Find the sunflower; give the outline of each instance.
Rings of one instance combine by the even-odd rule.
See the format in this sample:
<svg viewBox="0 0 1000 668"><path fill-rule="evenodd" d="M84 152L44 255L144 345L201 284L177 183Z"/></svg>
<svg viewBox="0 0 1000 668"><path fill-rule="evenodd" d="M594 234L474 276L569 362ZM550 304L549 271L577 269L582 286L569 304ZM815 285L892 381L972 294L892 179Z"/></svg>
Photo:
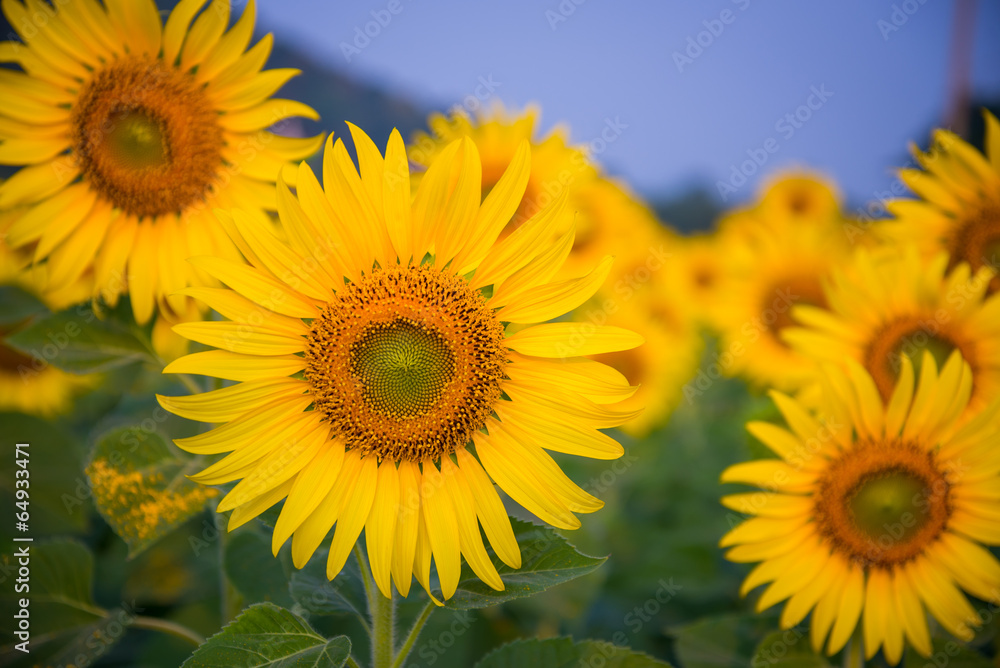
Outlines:
<svg viewBox="0 0 1000 668"><path fill-rule="evenodd" d="M238 252L212 214L212 208L238 205L255 218L274 208L274 183L279 171L318 149L323 138L285 138L264 129L291 116L317 117L313 110L299 102L268 98L298 70L287 69L260 71L272 48L270 34L247 51L255 21L255 3L250 0L241 18L226 32L230 11L229 0L215 0L199 14L206 0L181 1L163 24L153 0L104 3L82 0L50 6L36 1L3 0L3 11L24 42L0 42L0 62L15 63L24 71L5 69L0 77L0 164L22 167L0 186L0 208L25 207L25 212L9 229L7 240L14 248L29 248L34 262L46 265L47 290L60 290L92 272L92 296L113 305L127 292L137 322L148 323L157 308L170 321L193 317L191 300L178 292L208 277L183 262L189 256L209 253L236 259ZM161 340L168 328L160 324L154 339Z"/></svg>
<svg viewBox="0 0 1000 668"><path fill-rule="evenodd" d="M673 259L668 268L670 289L678 294L699 324L716 329L725 318L724 310L725 305L724 292L730 254L727 236L720 234L699 234L677 238L673 247Z"/></svg>
<svg viewBox="0 0 1000 668"><path fill-rule="evenodd" d="M233 386L190 397L160 397L161 405L181 416L224 425L176 444L192 453L231 453L192 478L208 485L241 480L220 503L233 529L284 499L272 538L275 554L290 537L293 563L302 568L335 523L326 575L336 577L363 528L373 576L383 594L390 596L390 578L403 596L409 591L412 573L428 592L432 557L445 599L456 592L462 555L479 578L497 590L504 586L483 546L480 524L499 558L513 569L520 566L519 550L493 481L522 506L552 526L571 530L581 525L574 513L596 511L603 503L573 484L545 450L612 460L623 453L621 446L598 429L622 425L638 412L616 406L632 392L618 372L585 356L635 347L642 338L610 325L588 330L581 344L576 323L539 324L568 312L590 298L611 270L610 256L581 278L553 280L565 258L566 242L548 242L566 206L565 194L499 241L519 205L530 174L530 147L523 141L487 197L481 202L482 163L472 140L456 140L436 156L412 199L405 147L398 131L391 134L384 157L363 131L350 126L359 157L360 176L341 141L327 143L324 154L324 192L307 163L299 167L297 196L278 180L278 210L288 241L282 241L257 220L236 210L228 227L246 262L210 257L192 258L192 262L230 287L187 289L229 320L177 325L177 332L219 350L191 354L170 364L164 372L197 373L240 382Z"/></svg>
<svg viewBox="0 0 1000 668"><path fill-rule="evenodd" d="M756 605L760 611L787 599L780 619L783 629L796 625L811 611L811 642L816 651L838 652L860 623L865 653L869 659L881 648L890 664L899 663L906 641L927 658L933 652L926 619L927 611L950 633L967 642L981 620L961 590L995 604L1000 603L1000 564L984 545L1000 545L1000 496L1000 404L995 402L974 421L960 423L974 383L971 369L955 351L939 373L931 353L924 352L918 380L908 356L902 358L900 377L888 401L883 401L872 377L857 362L825 369L823 419L809 414L800 403L776 391L771 394L790 428L759 422L748 423L748 430L782 458L741 463L725 470L721 481L759 486L763 491L725 496L724 506L754 516L735 527L721 541L731 562L760 562L745 579L742 594L768 582Z"/></svg>
<svg viewBox="0 0 1000 668"><path fill-rule="evenodd" d="M984 110L986 129L986 157L950 131L939 129L934 132L931 148L926 154L913 147L914 156L923 169L900 169L900 177L922 200L894 200L887 207L896 218L879 226L882 235L890 240L917 243L926 256L944 249L950 254L949 270L964 262L975 271L984 266L1000 268L1000 123L992 114ZM1000 276L993 276L989 292L1000 291Z"/></svg>
<svg viewBox="0 0 1000 668"><path fill-rule="evenodd" d="M482 190L485 195L496 185L517 152L522 141L529 141L531 148L532 162L526 185L510 226L505 233L509 233L549 204L566 191L569 196L569 211L574 212L581 208L577 200L577 194L583 186L597 178L598 172L588 161L584 152L568 145L568 132L560 126L543 138L536 137L540 111L532 106L521 112L509 112L498 102L472 118L462 110L448 115L433 113L428 120L429 133L419 131L414 134L408 147L408 157L417 168L426 169L456 138L469 137L477 147L482 160ZM587 228L586 221L577 221L577 228L582 235Z"/></svg>
<svg viewBox="0 0 1000 668"><path fill-rule="evenodd" d="M841 214L839 194L834 183L820 174L806 171L791 171L776 175L765 183L759 201L759 212L762 218L769 221L789 222L795 224L835 224L839 219Z"/></svg>
<svg viewBox="0 0 1000 668"><path fill-rule="evenodd" d="M51 417L70 410L73 397L95 385L99 377L94 375L80 376L66 373L41 360L37 360L6 344L4 339L25 323L19 322L0 325L0 411L13 411ZM14 251L2 240L6 230L23 212L18 210L0 211L0 286L17 286L38 298L50 308L56 310L87 298L86 281L54 293L45 293L44 267L24 269L29 260L25 253Z"/></svg>
<svg viewBox="0 0 1000 668"><path fill-rule="evenodd" d="M664 424L681 399L684 385L697 371L704 343L691 317L680 302L668 292L656 293L649 292L636 296L633 303L623 306L622 310L607 318L609 324L640 333L646 344L632 349L595 355L594 359L620 371L629 385L639 388L633 395L621 403L622 407L643 408L643 412L636 418L621 426L621 430L635 437L644 437L654 429ZM587 319L579 316L584 328L594 325Z"/></svg>
<svg viewBox="0 0 1000 668"><path fill-rule="evenodd" d="M944 252L925 262L911 246L892 253L860 250L852 263L836 270L826 290L825 308L802 306L795 309L793 316L803 327L786 328L784 338L799 354L836 364L850 359L862 364L872 376L882 398L886 400L892 395L904 354L919 361L922 349L929 351L940 365L953 350L958 350L972 369L973 393L969 405L970 414L992 401L1000 387L1000 297L983 297L994 274L989 268L983 267L973 275L965 263L946 274L950 261Z"/></svg>
<svg viewBox="0 0 1000 668"><path fill-rule="evenodd" d="M734 243L730 246L729 263L724 282L719 291L720 360L726 374L743 376L754 384L789 391L803 387L814 378L816 368L812 359L793 349L783 340L783 333L793 322L791 315L793 307L804 304L826 306L827 298L823 290L823 282L833 269L849 257L850 248L842 234L822 226L786 225L782 233L768 228L756 228L745 232L753 237L753 243Z"/></svg>

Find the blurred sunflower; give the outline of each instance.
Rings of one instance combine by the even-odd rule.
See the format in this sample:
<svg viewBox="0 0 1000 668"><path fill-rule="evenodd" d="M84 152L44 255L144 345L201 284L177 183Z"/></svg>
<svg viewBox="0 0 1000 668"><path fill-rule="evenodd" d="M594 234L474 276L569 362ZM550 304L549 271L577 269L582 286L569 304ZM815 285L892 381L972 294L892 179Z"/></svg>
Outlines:
<svg viewBox="0 0 1000 668"><path fill-rule="evenodd" d="M73 398L97 383L99 376L68 374L47 363L40 362L5 343L4 339L22 326L23 322L0 324L0 411L14 411L50 417L67 412L71 407ZM14 251L3 240L6 230L24 211L16 209L0 212L0 286L17 286L40 299L51 309L58 310L89 297L89 287L86 281L80 281L57 292L45 292L44 267L24 268L30 261L27 253Z"/></svg>
<svg viewBox="0 0 1000 668"><path fill-rule="evenodd" d="M986 157L951 131L939 129L934 132L931 149L926 154L912 146L914 156L923 169L900 169L900 177L922 200L895 200L887 206L896 219L879 225L883 235L892 241L916 243L926 255L936 254L942 248L948 251L950 258L949 270L964 262L975 271L984 266L1000 268L1000 122L984 109L986 128ZM990 293L1000 291L1000 276L994 276L990 286Z"/></svg>
<svg viewBox="0 0 1000 668"><path fill-rule="evenodd" d="M208 277L185 264L186 257L203 253L236 258L238 253L210 211L237 205L258 218L274 208L273 184L281 169L319 149L323 138L284 138L264 129L294 115L317 118L311 107L289 100L269 99L297 70L288 69L261 71L271 49L270 34L244 53L252 35L255 13L253 0L229 32L230 1L216 0L198 15L207 0L183 0L163 23L153 0L81 0L43 9L39 3L3 0L3 11L13 27L37 26L37 30L19 33L24 42L0 42L0 61L18 64L24 71L4 70L0 83L0 164L23 167L0 187L0 208L27 207L25 212L9 229L7 242L16 248L30 248L34 263L45 263L48 290L59 290L93 271L93 295L113 304L127 291L137 322L148 323L157 307L169 321L197 317L193 302L177 292ZM169 348L169 324L159 321L153 340ZM45 14L45 23L33 21L32 12Z"/></svg>
<svg viewBox="0 0 1000 668"><path fill-rule="evenodd" d="M806 304L824 307L828 304L822 283L834 268L847 261L851 252L845 237L836 230L813 225L786 225L781 233L766 229L747 230L744 235L753 237L754 243L733 243L730 248L725 282L719 291L720 360L727 375L741 375L754 384L789 391L801 388L814 378L816 367L813 359L790 347L783 338L784 332L794 323L791 316L793 307Z"/></svg>
<svg viewBox="0 0 1000 668"><path fill-rule="evenodd" d="M595 355L594 359L620 371L629 385L639 388L633 395L624 399L620 405L623 409L630 407L643 410L639 416L621 426L621 430L639 439L665 423L681 399L684 385L697 371L704 343L691 317L680 302L668 294L644 293L635 297L635 304L608 318L609 323L638 333L645 339L644 345L626 350Z"/></svg>
<svg viewBox="0 0 1000 668"><path fill-rule="evenodd" d="M781 457L738 464L724 471L721 481L760 486L767 491L725 496L722 503L733 510L756 516L738 525L722 539L729 561L759 563L744 580L742 594L768 582L756 605L761 611L787 599L781 618L782 628L791 628L811 612L810 633L813 648L833 654L842 648L860 623L866 657L872 658L881 648L890 664L899 663L906 642L927 658L933 652L926 619L927 611L951 634L968 642L981 619L961 591L1000 605L1000 563L983 545L1000 545L1000 497L996 496L1000 461L1000 404L995 403L976 420L959 423L972 391L973 374L956 350L939 373L931 354L924 352L918 383L908 356L903 358L899 380L888 401L883 401L871 376L858 364L850 361L846 371L831 366L825 375L823 421L812 416L797 401L777 392L771 394L791 430L760 421L747 424L748 430Z"/></svg>
<svg viewBox="0 0 1000 668"><path fill-rule="evenodd" d="M609 253L616 256L615 271L608 283L602 287L602 291L616 290L620 295L649 280L640 268L645 265L647 274L659 272L667 262L672 251L667 249L675 235L660 223L650 208L624 184L601 177L582 185L570 199L577 208L571 212L576 234L566 262L561 272L563 276L577 275Z"/></svg>
<svg viewBox="0 0 1000 668"><path fill-rule="evenodd" d="M994 273L984 266L974 276L964 262L946 275L950 260L943 251L929 261L922 260L912 246L895 253L859 251L853 262L835 271L827 287L825 305L796 307L793 317L803 326L787 328L783 337L798 353L817 360L838 364L850 359L862 364L872 376L882 399L891 397L905 354L919 361L923 350L929 351L940 364L956 349L972 368L973 394L969 404L970 414L992 401L1000 390L1000 297L983 298Z"/></svg>
<svg viewBox="0 0 1000 668"><path fill-rule="evenodd" d="M564 191L568 192L570 216L581 208L576 196L583 186L597 178L598 174L581 150L569 146L567 129L559 127L543 138L536 137L540 111L532 106L521 112L509 112L499 102L472 118L462 110L448 116L438 113L432 114L427 121L431 133L415 132L408 147L408 157L413 164L422 169L428 168L444 149L457 139L469 137L477 147L482 161L482 190L484 197L496 185L517 152L522 141L528 141L531 147L532 163L527 182L510 226L502 234L508 234L553 201ZM577 234L584 234L587 229L587 221L577 220ZM569 228L570 222L566 222L561 232ZM417 175L414 186L420 182Z"/></svg>
<svg viewBox="0 0 1000 668"><path fill-rule="evenodd" d="M721 234L700 234L693 236L677 238L673 246L673 257L668 268L668 288L676 293L679 299L683 300L697 322L716 330L724 317L725 302L723 295L729 263L730 252L727 246L728 238Z"/></svg>
<svg viewBox="0 0 1000 668"><path fill-rule="evenodd" d="M191 261L232 288L187 290L230 320L177 325L178 333L220 350L192 354L170 364L164 372L197 373L241 382L234 386L191 397L159 397L163 407L189 419L227 423L202 435L176 441L183 449L201 454L232 453L192 478L209 485L242 479L220 503L219 511L232 510L231 529L285 499L273 536L274 553L292 536L292 561L302 568L336 522L327 565L328 577L336 577L363 528L375 581L387 597L391 578L400 594L408 593L412 573L428 591L432 557L445 599L456 592L462 554L478 577L497 590L504 586L483 546L479 524L502 561L515 569L521 564L519 550L492 478L516 501L547 523L567 530L580 526L574 513L596 511L603 503L573 484L544 449L609 460L621 456L622 446L598 430L621 425L638 414L614 405L631 392L619 373L584 356L635 347L642 338L618 327L596 327L582 347L574 344L574 323L530 325L558 317L589 299L611 270L610 256L580 279L552 281L565 258L566 245L549 241L567 203L564 195L498 242L518 207L531 171L529 145L522 141L508 168L481 202L482 166L474 143L466 138L452 143L437 155L412 198L405 146L397 131L391 134L385 157L362 131L350 126L360 161L360 176L341 141L327 143L324 156L325 193L307 163L299 167L297 197L279 180L277 199L287 244L255 219L235 209L229 229L248 262L202 257Z"/></svg>
<svg viewBox="0 0 1000 668"><path fill-rule="evenodd" d="M778 223L833 224L840 218L840 196L834 183L820 174L803 171L795 171L777 174L764 184L759 202L759 213L764 220Z"/></svg>

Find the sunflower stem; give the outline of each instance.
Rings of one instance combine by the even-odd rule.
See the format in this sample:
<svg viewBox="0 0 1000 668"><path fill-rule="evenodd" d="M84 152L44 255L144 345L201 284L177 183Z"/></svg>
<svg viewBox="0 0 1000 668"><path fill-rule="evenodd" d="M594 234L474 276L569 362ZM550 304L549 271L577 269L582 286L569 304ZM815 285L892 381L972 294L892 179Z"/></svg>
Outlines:
<svg viewBox="0 0 1000 668"><path fill-rule="evenodd" d="M864 653L862 631L860 623L856 628L846 647L844 657L844 668L864 668Z"/></svg>
<svg viewBox="0 0 1000 668"><path fill-rule="evenodd" d="M369 612L371 621L372 668L390 668L393 658L395 643L394 633L395 629L395 599L384 597L374 584L365 558L358 543L355 543L354 552L357 559L368 602Z"/></svg>
<svg viewBox="0 0 1000 668"><path fill-rule="evenodd" d="M410 652L422 629L436 607L432 601L428 602L413 625L390 668L401 668L406 658Z"/></svg>

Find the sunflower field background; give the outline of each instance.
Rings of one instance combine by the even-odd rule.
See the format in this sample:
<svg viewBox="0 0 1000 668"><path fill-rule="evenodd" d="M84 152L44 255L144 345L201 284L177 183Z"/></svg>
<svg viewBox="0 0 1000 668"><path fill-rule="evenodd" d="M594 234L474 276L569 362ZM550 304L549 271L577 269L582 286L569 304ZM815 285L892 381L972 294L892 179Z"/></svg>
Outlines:
<svg viewBox="0 0 1000 668"><path fill-rule="evenodd" d="M1000 666L1000 83L997 5L972 1L847 3L835 8L728 0L683 7L657 3L331 3L303 0L1 0L0 74L0 666L649 667Z"/></svg>

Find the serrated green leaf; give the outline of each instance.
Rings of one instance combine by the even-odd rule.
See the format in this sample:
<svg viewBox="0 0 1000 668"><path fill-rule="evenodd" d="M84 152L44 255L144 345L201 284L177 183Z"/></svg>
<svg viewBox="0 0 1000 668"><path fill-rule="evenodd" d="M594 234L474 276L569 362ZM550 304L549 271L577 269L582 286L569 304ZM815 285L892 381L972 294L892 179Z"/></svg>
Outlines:
<svg viewBox="0 0 1000 668"><path fill-rule="evenodd" d="M765 666L777 668L830 668L831 665L825 656L813 652L807 630L798 628L794 628L783 631L777 631L767 635L758 646L750 663L751 666Z"/></svg>
<svg viewBox="0 0 1000 668"><path fill-rule="evenodd" d="M575 668L579 666L602 666L606 668L664 668L670 665L641 653L603 641L591 640L575 642L570 638L552 638L542 640L536 639L520 640L509 643L492 652L476 663L474 668L525 668L535 666L543 666L547 668Z"/></svg>
<svg viewBox="0 0 1000 668"><path fill-rule="evenodd" d="M225 549L225 569L227 577L247 602L271 602L285 606L293 605L293 601L289 593L288 579L281 560L273 556L271 551L270 538L251 530L242 530L228 537Z"/></svg>
<svg viewBox="0 0 1000 668"><path fill-rule="evenodd" d="M35 320L5 340L8 344L33 358L36 366L50 364L67 372L81 374L101 372L135 362L153 361L149 351L128 327L114 320L108 319L102 320L88 307L78 307Z"/></svg>
<svg viewBox="0 0 1000 668"><path fill-rule="evenodd" d="M519 520L511 518L514 534L521 551L522 564L520 569L512 569L502 562L490 547L488 553L504 583L504 591L496 591L481 581L467 565L463 564L461 578L455 595L445 603L445 607L457 609L469 609L489 607L507 601L534 595L551 587L587 574L593 571L605 562L607 558L596 558L581 554L563 537L552 530Z"/></svg>
<svg viewBox="0 0 1000 668"><path fill-rule="evenodd" d="M196 484L184 476L194 471L188 469L190 464L179 458L158 434L144 431L137 426L111 430L98 438L86 472L90 481L96 507L111 527L128 544L130 557L134 557L168 532L202 511L207 501L219 494L216 489Z"/></svg>
<svg viewBox="0 0 1000 668"><path fill-rule="evenodd" d="M355 558L348 559L343 569L333 581L327 580L326 571L328 548L319 548L303 569L294 571L291 576L289 584L289 591L295 602L308 612L323 615L342 613L354 614L366 622L367 600L361 576Z"/></svg>
<svg viewBox="0 0 1000 668"><path fill-rule="evenodd" d="M0 289L0 304L4 305L0 313L0 325L9 325L19 323L35 315L48 312L47 306L31 293L16 285L2 285Z"/></svg>
<svg viewBox="0 0 1000 668"><path fill-rule="evenodd" d="M229 668L233 666L287 668L341 668L350 656L351 642L345 635L328 640L318 633L302 618L289 611L270 603L260 603L249 607L219 633L210 638L183 664L181 668Z"/></svg>

